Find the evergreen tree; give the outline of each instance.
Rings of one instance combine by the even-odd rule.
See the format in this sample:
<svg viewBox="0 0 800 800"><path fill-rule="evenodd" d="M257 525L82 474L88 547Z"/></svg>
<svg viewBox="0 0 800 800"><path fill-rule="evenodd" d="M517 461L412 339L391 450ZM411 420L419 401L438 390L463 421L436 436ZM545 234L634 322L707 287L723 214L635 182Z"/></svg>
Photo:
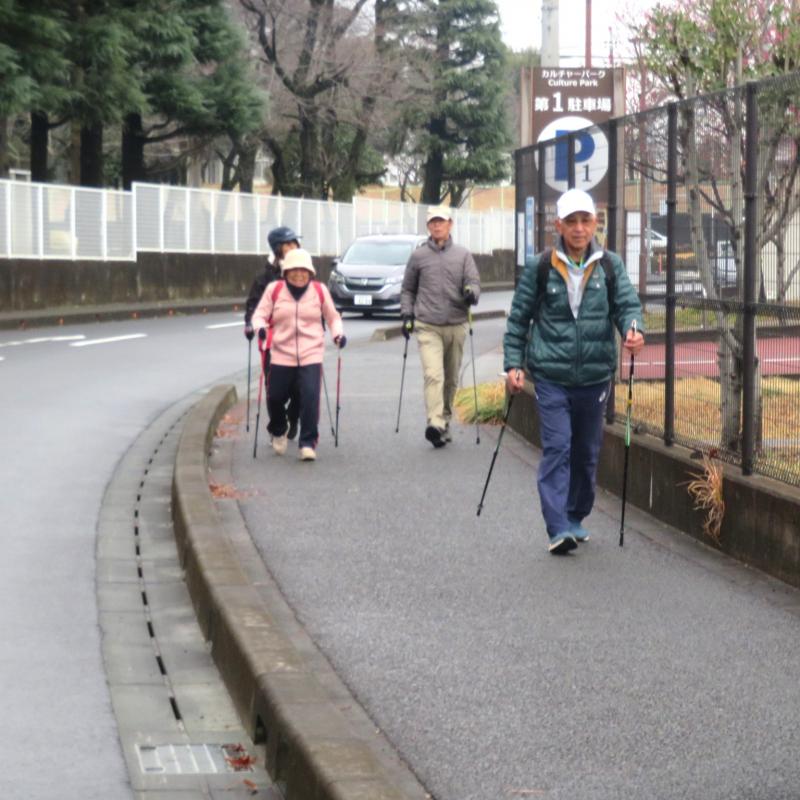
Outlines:
<svg viewBox="0 0 800 800"><path fill-rule="evenodd" d="M147 179L148 173L145 158L145 147L188 136L200 140L210 141L220 136L229 137L234 162L245 152L250 158L250 151L244 145L246 138L260 127L264 108L264 98L255 85L246 61L243 34L235 27L222 0L160 0L151 4L146 14L142 8L143 3L132 0L131 7L137 7L135 62L140 70L146 105L142 109L134 107L125 115L122 148L122 179L126 189L134 181Z"/></svg>
<svg viewBox="0 0 800 800"><path fill-rule="evenodd" d="M471 184L498 181L507 176L509 168L508 149L510 145L505 102L505 49L501 39L497 7L494 0L425 0L420 20L421 70L430 87L429 104L409 116L411 148L421 156L423 177L421 202L433 204L440 202L449 194L451 205L458 206Z"/></svg>
<svg viewBox="0 0 800 800"><path fill-rule="evenodd" d="M21 113L31 112L32 121L31 142L31 167L33 180L47 180L47 161L46 157L48 124L45 109L63 107L68 97L68 90L64 75L67 70L65 48L68 38L63 13L42 0L0 0L0 177L8 174L8 133L10 120ZM42 159L42 135L45 153Z"/></svg>

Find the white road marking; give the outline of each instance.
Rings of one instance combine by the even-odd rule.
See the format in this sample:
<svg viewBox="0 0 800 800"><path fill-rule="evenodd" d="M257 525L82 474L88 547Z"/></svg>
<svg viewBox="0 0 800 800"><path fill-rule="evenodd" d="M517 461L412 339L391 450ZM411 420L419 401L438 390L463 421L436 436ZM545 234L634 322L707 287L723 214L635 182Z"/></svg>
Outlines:
<svg viewBox="0 0 800 800"><path fill-rule="evenodd" d="M50 342L57 342L82 340L86 338L85 335L64 335L66 336L43 337L32 338L24 340L16 340L4 343L0 343L0 347L12 347L30 344L34 344Z"/></svg>
<svg viewBox="0 0 800 800"><path fill-rule="evenodd" d="M243 326L243 322L241 321L234 322L215 324L205 326L208 330L215 329L224 328L238 326Z"/></svg>
<svg viewBox="0 0 800 800"><path fill-rule="evenodd" d="M70 344L71 347L80 347L131 340L132 339L146 338L148 334L141 333L128 335L81 341Z"/></svg>

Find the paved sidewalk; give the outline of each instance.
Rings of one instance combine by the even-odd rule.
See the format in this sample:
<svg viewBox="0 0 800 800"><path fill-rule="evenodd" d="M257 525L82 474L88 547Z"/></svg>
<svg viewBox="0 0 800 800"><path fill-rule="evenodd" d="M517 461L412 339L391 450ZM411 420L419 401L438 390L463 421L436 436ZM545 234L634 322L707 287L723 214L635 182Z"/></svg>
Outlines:
<svg viewBox="0 0 800 800"><path fill-rule="evenodd" d="M350 346L343 352L340 444L335 449L324 404L317 463L299 463L292 448L283 459L272 454L262 430L257 461L252 459L252 439L242 432L234 448L233 473L238 489L250 493L240 504L254 542L298 617L371 716L437 800L480 800L533 797L567 800L682 798L770 800L796 798L800 780L797 665L800 661L800 593L742 567L628 508L625 549L618 548L619 498L601 493L588 525L594 536L572 556L550 557L535 495L536 452L510 431L505 437L480 519L475 513L497 436L497 428L484 428L477 447L474 427L457 427L454 443L436 452L423 438L422 378L415 344L409 350L400 432L395 433L403 344L401 339ZM474 328L479 381L499 370L502 320L485 320ZM326 362L329 391L336 392L336 360L332 351Z"/></svg>

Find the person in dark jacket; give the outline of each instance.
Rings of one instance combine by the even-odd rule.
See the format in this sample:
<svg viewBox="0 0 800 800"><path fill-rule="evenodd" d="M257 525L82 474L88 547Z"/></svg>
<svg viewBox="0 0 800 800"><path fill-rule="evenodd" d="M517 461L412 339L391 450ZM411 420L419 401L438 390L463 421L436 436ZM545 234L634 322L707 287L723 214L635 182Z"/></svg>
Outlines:
<svg viewBox="0 0 800 800"><path fill-rule="evenodd" d="M268 243L272 251L262 271L254 280L245 304L244 322L245 322L244 334L247 340L251 341L255 334L252 322L253 314L268 284L281 278L281 266L286 255L292 250L300 248L300 237L290 228L286 226L279 226L268 233ZM288 439L294 439L297 433L299 416L299 397L294 392L290 397L287 413L289 422ZM264 362L263 367L265 376L269 371L271 352L267 350L263 354Z"/></svg>
<svg viewBox="0 0 800 800"><path fill-rule="evenodd" d="M526 368L533 380L541 430L542 454L538 476L538 490L551 553L565 554L590 538L582 523L594 504L596 475L607 398L617 362L615 327L622 337L624 350L636 355L644 345L641 303L619 255L603 251L594 238L597 223L594 202L586 192L571 188L558 199L555 226L560 238L551 252L544 297L539 297L539 262L547 253L528 259L514 295L504 338L504 361L508 389L513 395L523 389ZM614 270L611 278L606 276L605 269Z"/></svg>
<svg viewBox="0 0 800 800"><path fill-rule="evenodd" d="M402 331L407 341L415 331L424 375L424 392L427 421L425 437L437 449L451 441L450 425L454 398L458 384L468 317L468 307L478 303L480 292L480 277L474 260L468 249L454 243L451 236L452 214L448 206L433 206L427 212L428 240L411 253L404 275L401 296Z"/></svg>

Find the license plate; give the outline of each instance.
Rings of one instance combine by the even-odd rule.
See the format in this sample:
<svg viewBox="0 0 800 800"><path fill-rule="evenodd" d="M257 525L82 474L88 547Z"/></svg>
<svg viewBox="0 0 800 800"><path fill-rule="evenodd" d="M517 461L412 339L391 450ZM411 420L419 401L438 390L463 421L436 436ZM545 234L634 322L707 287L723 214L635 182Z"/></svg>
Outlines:
<svg viewBox="0 0 800 800"><path fill-rule="evenodd" d="M360 306L372 306L372 295L366 294L354 294L354 304Z"/></svg>

